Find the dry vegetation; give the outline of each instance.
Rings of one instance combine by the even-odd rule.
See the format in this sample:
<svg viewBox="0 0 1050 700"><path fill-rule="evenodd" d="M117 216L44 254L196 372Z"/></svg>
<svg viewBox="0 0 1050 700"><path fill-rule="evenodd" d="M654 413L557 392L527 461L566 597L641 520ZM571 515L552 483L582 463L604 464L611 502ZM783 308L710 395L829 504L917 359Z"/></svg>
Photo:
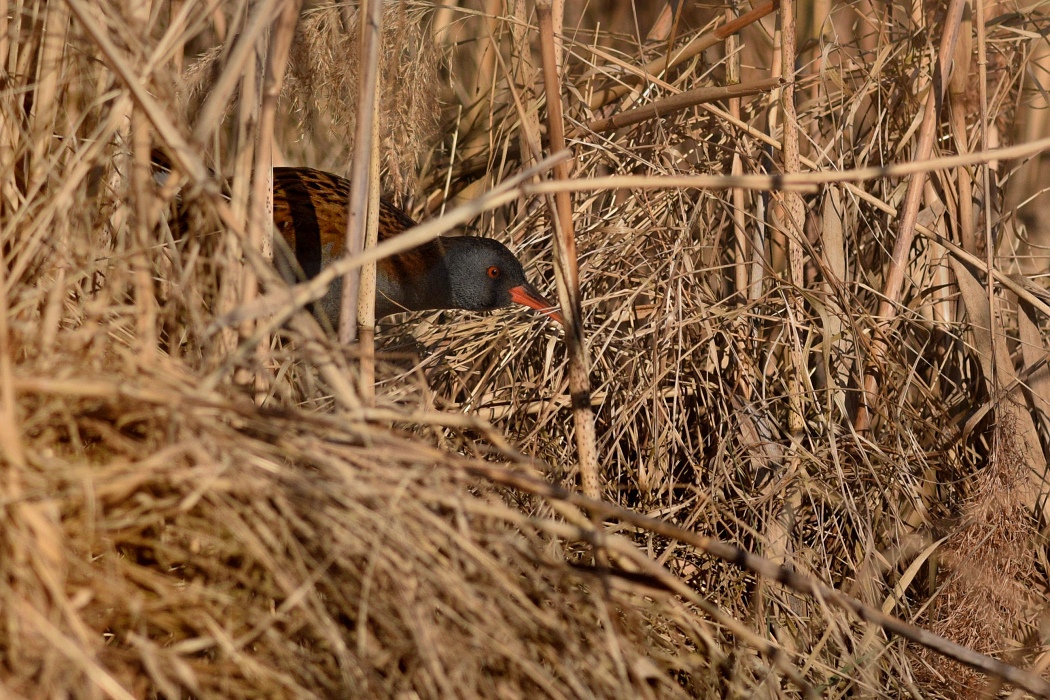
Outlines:
<svg viewBox="0 0 1050 700"><path fill-rule="evenodd" d="M544 483L575 489L578 478L564 333L541 318L518 311L419 315L380 324L377 407L364 407L356 391L357 349L341 347L305 313L271 334L211 325L256 292L281 287L252 243L249 199L266 47L275 2L7 0L0 5L0 689L2 697L447 697L978 697L1014 689L856 617L842 608L717 557L642 518L594 511ZM699 87L762 80L784 74L777 12L644 83L631 78L638 68L751 7L690 3L569 2L560 39L564 105L571 148L574 216L604 500L618 507L736 545L970 648L1039 674L1049 661L1046 456L1050 439L1048 229L1040 153L932 169L927 176L876 176L793 189L654 185L586 188L589 178L849 171L1027 143L1046 136L1048 46L1045 7L984 2L953 19L945 6L861 1L798 5L794 120L777 90L681 110L599 134L593 121ZM391 2L386 13L380 128L384 186L423 219L475 197L532 163L547 120L533 3L465 0L440 6ZM275 160L346 172L354 133L358 60L355 9L308 4L299 20L275 131ZM529 196L476 218L468 229L512 244L542 288L554 288L547 199ZM167 222L177 191L150 179L150 148L174 152L190 234L176 238ZM954 73L926 131L922 114L941 84L936 57L950 29L960 29ZM914 229L899 283L892 281L892 248ZM629 88L603 105L597 96L616 84Z"/></svg>

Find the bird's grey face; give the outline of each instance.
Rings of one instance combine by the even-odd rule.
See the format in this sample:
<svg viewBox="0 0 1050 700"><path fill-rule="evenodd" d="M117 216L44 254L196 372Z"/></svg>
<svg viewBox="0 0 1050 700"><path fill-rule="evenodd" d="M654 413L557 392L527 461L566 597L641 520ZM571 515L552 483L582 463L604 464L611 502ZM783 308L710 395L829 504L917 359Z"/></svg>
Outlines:
<svg viewBox="0 0 1050 700"><path fill-rule="evenodd" d="M453 304L460 308L479 311L501 308L512 304L510 289L526 283L522 266L509 250L496 240L474 237L445 239L448 250L447 263Z"/></svg>
<svg viewBox="0 0 1050 700"><path fill-rule="evenodd" d="M483 311L501 308L517 303L539 310L550 310L555 307L527 282L523 268L515 256L499 242L491 239L476 237L444 238L447 250L447 262L452 300L456 307L470 310ZM557 320L561 317L555 310L547 313Z"/></svg>

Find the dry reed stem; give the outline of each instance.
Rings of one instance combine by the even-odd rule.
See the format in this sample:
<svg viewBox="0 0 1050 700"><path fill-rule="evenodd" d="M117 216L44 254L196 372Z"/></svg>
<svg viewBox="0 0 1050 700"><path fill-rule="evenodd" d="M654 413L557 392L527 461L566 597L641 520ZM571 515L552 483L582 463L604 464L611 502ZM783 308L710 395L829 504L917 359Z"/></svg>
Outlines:
<svg viewBox="0 0 1050 700"><path fill-rule="evenodd" d="M538 70L534 63L530 42L531 34L527 20L527 4L525 0L509 0L508 9L514 20L511 24L511 31L513 39L513 70L508 76L512 94L521 122L520 135L517 142L523 165L528 165L539 160L542 156L542 150L537 150L542 142L538 109L526 109L525 105L538 104L533 92L539 82L537 78ZM496 52L497 59L501 60L500 52Z"/></svg>
<svg viewBox="0 0 1050 700"><path fill-rule="evenodd" d="M61 3L44 8L43 19L44 31L36 79L37 91L30 117L30 132L37 135L32 154L30 180L31 185L39 185L46 175L47 156L51 148L49 134L53 133L56 123L58 101L56 97L66 40L70 22L68 6Z"/></svg>
<svg viewBox="0 0 1050 700"><path fill-rule="evenodd" d="M291 45L301 6L300 0L285 3L282 12L275 18L267 49L259 104L253 164L250 176L240 175L252 184L248 192L247 218L248 245L266 261L272 261L274 248L272 168L273 164L274 130L276 121L277 101L282 89ZM247 266L244 271L244 282L240 300L245 303L255 299L258 291L258 280L251 267ZM264 372L256 372L254 379L257 400L262 401L267 392L268 381ZM272 339L264 337L257 348L257 361L260 366L265 366L267 349ZM240 326L239 333L241 339L252 337L255 325L250 321Z"/></svg>
<svg viewBox="0 0 1050 700"><path fill-rule="evenodd" d="M153 226L152 203L149 190L152 180L150 161L151 141L148 122L140 110L134 110L131 115L132 156L131 161L131 193L135 202L134 217L134 246L132 263L134 279L137 323L136 332L139 348L145 358L152 358L158 346L157 329L157 302L154 293L149 256L150 240L150 230Z"/></svg>
<svg viewBox="0 0 1050 700"><path fill-rule="evenodd" d="M595 498L601 494L601 489L589 374L590 366L583 329L578 267L571 201L566 190L555 192L551 217L556 232L555 265L559 304L566 323L566 336L569 354L569 387L571 391L581 488L588 497ZM544 85L547 102L550 152L561 153L565 148L560 86L554 40L555 31L551 2L540 0L536 7L538 13ZM563 161L554 166L555 181L565 182L568 178L567 164Z"/></svg>
<svg viewBox="0 0 1050 700"><path fill-rule="evenodd" d="M787 475L779 487L773 509L775 516L769 519L766 535L771 559L781 564L793 559L797 515L802 505L802 497L797 482L805 478L799 453L805 421L805 361L798 330L799 324L789 322L804 317L802 293L806 286L804 277L802 243L804 232L805 206L799 192L785 192L774 198L771 217L776 234L786 237L789 262L789 279L794 289L788 300L787 382L789 409L786 428L791 439L784 458ZM780 0L781 69L783 82L778 103L783 114L783 172L787 174L800 172L799 127L795 104L796 59L795 40L795 3L791 0Z"/></svg>
<svg viewBox="0 0 1050 700"><path fill-rule="evenodd" d="M734 283L741 302L746 298L749 287L748 263L750 248L745 227L745 209L744 190L740 188L733 188L732 193L733 210L734 256ZM741 64L739 49L739 38L734 34L727 37L725 42L726 60L726 79L727 87L731 88L740 84ZM728 101L728 112L738 121L741 117L741 96L731 96ZM730 176L739 176L743 174L741 155L734 151L730 168ZM725 16L727 22L732 21L732 12L727 6Z"/></svg>
<svg viewBox="0 0 1050 700"><path fill-rule="evenodd" d="M359 74L358 101L354 147L351 165L351 189L348 202L347 249L351 256L357 256L366 250L366 242L373 237L368 224L372 223L369 211L377 209L378 197L372 197L372 192L378 185L373 186L372 170L374 134L373 123L376 118L376 99L379 89L379 37L382 26L382 5L378 2L368 2L359 9L361 65L363 69ZM356 266L346 273L339 319L339 338L346 345L356 340L359 327L358 299L361 292L362 271ZM375 290L372 282L373 306ZM378 215L373 223L378 224Z"/></svg>
<svg viewBox="0 0 1050 700"><path fill-rule="evenodd" d="M771 78L742 84L739 83L724 87L704 87L680 93L676 95L625 111L609 117L589 122L581 129L572 131L569 135L578 136L587 131L598 133L633 125L649 120L667 116L676 111L686 109L700 104L754 95L769 91L782 85L782 78Z"/></svg>
<svg viewBox="0 0 1050 700"><path fill-rule="evenodd" d="M11 339L8 324L8 298L6 293L0 293L0 448L9 467L4 477L5 485L2 492L7 500L20 497L20 480L17 471L25 466L25 455L22 443L19 413L15 399L12 366L12 354ZM6 266L0 263L0 291L6 289Z"/></svg>
<svg viewBox="0 0 1050 700"><path fill-rule="evenodd" d="M953 136L959 153L964 154L970 151L966 129L967 102L966 93L969 82L969 67L973 53L972 40L972 9L969 3L965 6L960 29L960 33L953 62L953 70L949 86L949 91ZM975 220L973 206L973 183L969 171L962 167L957 170L960 239L963 249L972 254L977 252L975 236ZM982 140L982 148L987 147L987 142ZM978 75L978 83L986 77Z"/></svg>
<svg viewBox="0 0 1050 700"><path fill-rule="evenodd" d="M628 189L650 189L689 188L718 190L736 188L813 192L815 186L837 183L849 184L866 181L901 177L1028 156L1050 150L1050 137L1027 143L952 156L946 156L917 161L900 162L878 167L867 167L837 171L823 171L812 161L802 158L801 163L818 170L794 174L742 176L738 177L701 175L687 176L631 176L627 175L576 179L566 183L542 182L529 185L529 194L544 194L558 191L563 188L571 192L587 192L621 188ZM852 193L881 208L888 213L897 211L871 195L858 190L850 189ZM781 142L767 138L762 139L779 150Z"/></svg>
<svg viewBox="0 0 1050 700"><path fill-rule="evenodd" d="M251 196L255 179L254 166L259 138L258 117L260 102L259 85L263 68L265 35L261 34L243 53L247 64L243 68L235 85L236 105L232 147L232 179L230 187L230 205L239 227L247 234L242 237L228 237L223 242L222 252L225 258L219 264L227 272L220 281L219 297L217 302L219 313L225 313L250 299L258 289L258 281L250 264L246 264L248 256L259 251L261 247L261 232L253 233L249 227L253 218ZM234 331L225 331L220 335L222 351L227 354L233 353L239 344L252 336L253 324L249 320ZM266 382L261 376L255 376L245 367L238 367L234 380L243 387ZM245 4L244 24L250 25L268 9L263 6ZM254 240L258 234L260 242L257 246ZM227 75L231 67L225 66Z"/></svg>
<svg viewBox="0 0 1050 700"><path fill-rule="evenodd" d="M353 191L346 222L346 241L352 254L375 247L379 236L379 69L383 14L382 4L374 0L358 7L362 71L359 75L357 129L354 140L352 191L356 184L362 183L367 191ZM364 405L373 405L375 401L375 335L376 263L372 262L347 274L343 282L343 301L339 316L339 335L342 342L350 343L358 336L360 376L359 394Z"/></svg>
<svg viewBox="0 0 1050 700"><path fill-rule="evenodd" d="M1019 305L1018 322L1019 327L1018 336L1023 363L1023 386L1031 395L1031 403L1036 411L1042 415L1044 426L1050 417L1050 364L1048 360L1047 344L1039 327L1037 315L1032 305L1022 300Z"/></svg>
<svg viewBox="0 0 1050 700"><path fill-rule="evenodd" d="M376 320L375 305L377 278L376 264L372 263L362 267L359 297L356 316L359 336L360 361L360 394L364 403L374 406L375 400L375 348L374 337ZM380 198L380 134L379 119L372 118L372 133L370 141L368 211L365 246L374 247L378 242ZM378 50L375 56L367 56L368 46L378 46L382 32L382 8L373 11L369 8L373 20L381 24L369 28L370 35L367 42L363 26L361 38L364 62L378 60ZM378 79L370 102L379 108L381 87Z"/></svg>
<svg viewBox="0 0 1050 700"><path fill-rule="evenodd" d="M259 137L253 174L248 228L252 244L266 260L273 260L273 237L272 212L273 202L272 183L273 151L278 99L283 89L292 41L298 21L302 0L293 0L284 4L282 11L275 20L270 39L267 55L259 114ZM245 302L251 298L246 295Z"/></svg>
<svg viewBox="0 0 1050 700"><path fill-rule="evenodd" d="M783 169L785 174L800 172L799 122L795 106L795 76L793 68L796 62L795 34L796 35L794 0L782 0L780 10L783 40L782 47L782 64L789 72L786 82L780 89L780 104L783 111ZM784 192L781 198L781 209L774 208L774 219L787 235L790 279L797 291L805 289L802 242L804 235L805 205L799 192ZM792 337L791 350L793 373L788 389L792 403L792 410L788 422L790 432L797 437L802 433L804 416L802 376L804 363L797 334ZM796 317L801 319L803 312L802 298L799 293L792 296L791 306Z"/></svg>

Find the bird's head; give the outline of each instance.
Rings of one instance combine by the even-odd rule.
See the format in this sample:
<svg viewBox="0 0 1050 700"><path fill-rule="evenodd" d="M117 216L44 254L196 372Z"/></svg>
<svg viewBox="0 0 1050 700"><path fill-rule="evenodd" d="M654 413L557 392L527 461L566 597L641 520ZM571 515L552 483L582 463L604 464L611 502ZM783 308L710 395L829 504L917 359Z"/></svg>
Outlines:
<svg viewBox="0 0 1050 700"><path fill-rule="evenodd" d="M446 264L449 275L451 300L457 308L479 311L493 310L517 303L542 312L563 325L564 321L558 309L527 281L521 264L509 249L497 241L486 238L465 236L442 238L446 253Z"/></svg>

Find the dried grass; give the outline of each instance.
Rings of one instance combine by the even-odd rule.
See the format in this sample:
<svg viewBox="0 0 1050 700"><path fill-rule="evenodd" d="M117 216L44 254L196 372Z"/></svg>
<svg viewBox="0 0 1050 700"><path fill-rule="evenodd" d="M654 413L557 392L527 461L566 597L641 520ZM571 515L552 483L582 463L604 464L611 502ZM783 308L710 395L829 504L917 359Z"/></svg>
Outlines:
<svg viewBox="0 0 1050 700"><path fill-rule="evenodd" d="M0 38L0 317L0 620L0 694L30 697L798 697L809 688L826 695L951 697L983 690L985 682L821 603L637 526L604 524L689 586L695 596L674 596L648 574L591 569L593 537L564 505L470 476L471 465L499 463L574 487L577 478L564 343L556 327L522 312L432 314L383 325L376 412L357 411L336 378L354 372L354 355L299 319L263 346L210 333L209 323L238 293L242 263L273 287L266 262L237 253L246 203L190 181L182 189L188 236L172 237L165 214L174 192L133 187L139 107L66 4L11 1ZM891 325L875 318L906 182L884 178L823 186L806 200L805 279L789 282L786 234L770 224L778 192L642 189L572 195L605 499L787 563L885 610L1019 665L1045 665L1046 555L1038 533L1050 412L1044 389L1048 319L996 289L989 300L984 269L959 263L922 230L909 257L897 318ZM393 6L382 115L386 186L421 196L420 214L482 191L512 174L543 94L514 35L529 8L488 2L465 9ZM783 127L772 95L695 108L598 135L583 127L593 119L721 80L728 60L717 46L642 88L620 65L641 66L724 14L702 6L657 23L658 6L570 6L563 41L566 119L575 129L573 176L776 173ZM903 6L853 3L803 23L797 96L803 170L843 170L908 160L922 103L942 17ZM289 161L343 170L351 146L357 33L336 7L303 14L278 141ZM205 3L186 0L187 23L105 2L92 12L145 82L185 136L228 54L214 48L248 19L233 12L218 24ZM992 56L984 101L973 69L964 96L967 151L981 149L983 113L993 146L1026 132L1040 13L995 7L985 27ZM1003 207L1032 182L1001 162L986 193L980 170L936 172L925 189L920 225L961 245L961 177L972 177L975 238L969 252L986 260L982 206L990 205L995 235L1024 234L1025 213ZM481 217L471 228L514 245L536 280L552 280L550 231L542 201L524 200ZM741 32L741 80L769 78L775 24L772 17ZM1040 292L1047 257L1014 258L1025 241L993 251L992 263ZM231 115L198 155L210 164L234 161L249 121ZM870 431L854 432L863 375L874 370L880 379ZM589 109L592 94L622 80L633 89L607 108ZM945 113L933 155L958 153ZM183 81L169 65L185 50L197 77ZM887 341L883 364L872 368L872 337ZM440 73L452 88L438 100Z"/></svg>
<svg viewBox="0 0 1050 700"><path fill-rule="evenodd" d="M383 23L383 50L380 63L381 75L380 146L388 191L400 195L416 195L418 173L432 146L439 125L440 71L444 59L428 30L431 14L429 4L404 2L387 4ZM298 122L288 136L295 132L318 155L324 154L321 164L333 169L345 168L353 148L358 96L359 33L356 10L332 5L311 10L302 15L291 57L288 96Z"/></svg>

